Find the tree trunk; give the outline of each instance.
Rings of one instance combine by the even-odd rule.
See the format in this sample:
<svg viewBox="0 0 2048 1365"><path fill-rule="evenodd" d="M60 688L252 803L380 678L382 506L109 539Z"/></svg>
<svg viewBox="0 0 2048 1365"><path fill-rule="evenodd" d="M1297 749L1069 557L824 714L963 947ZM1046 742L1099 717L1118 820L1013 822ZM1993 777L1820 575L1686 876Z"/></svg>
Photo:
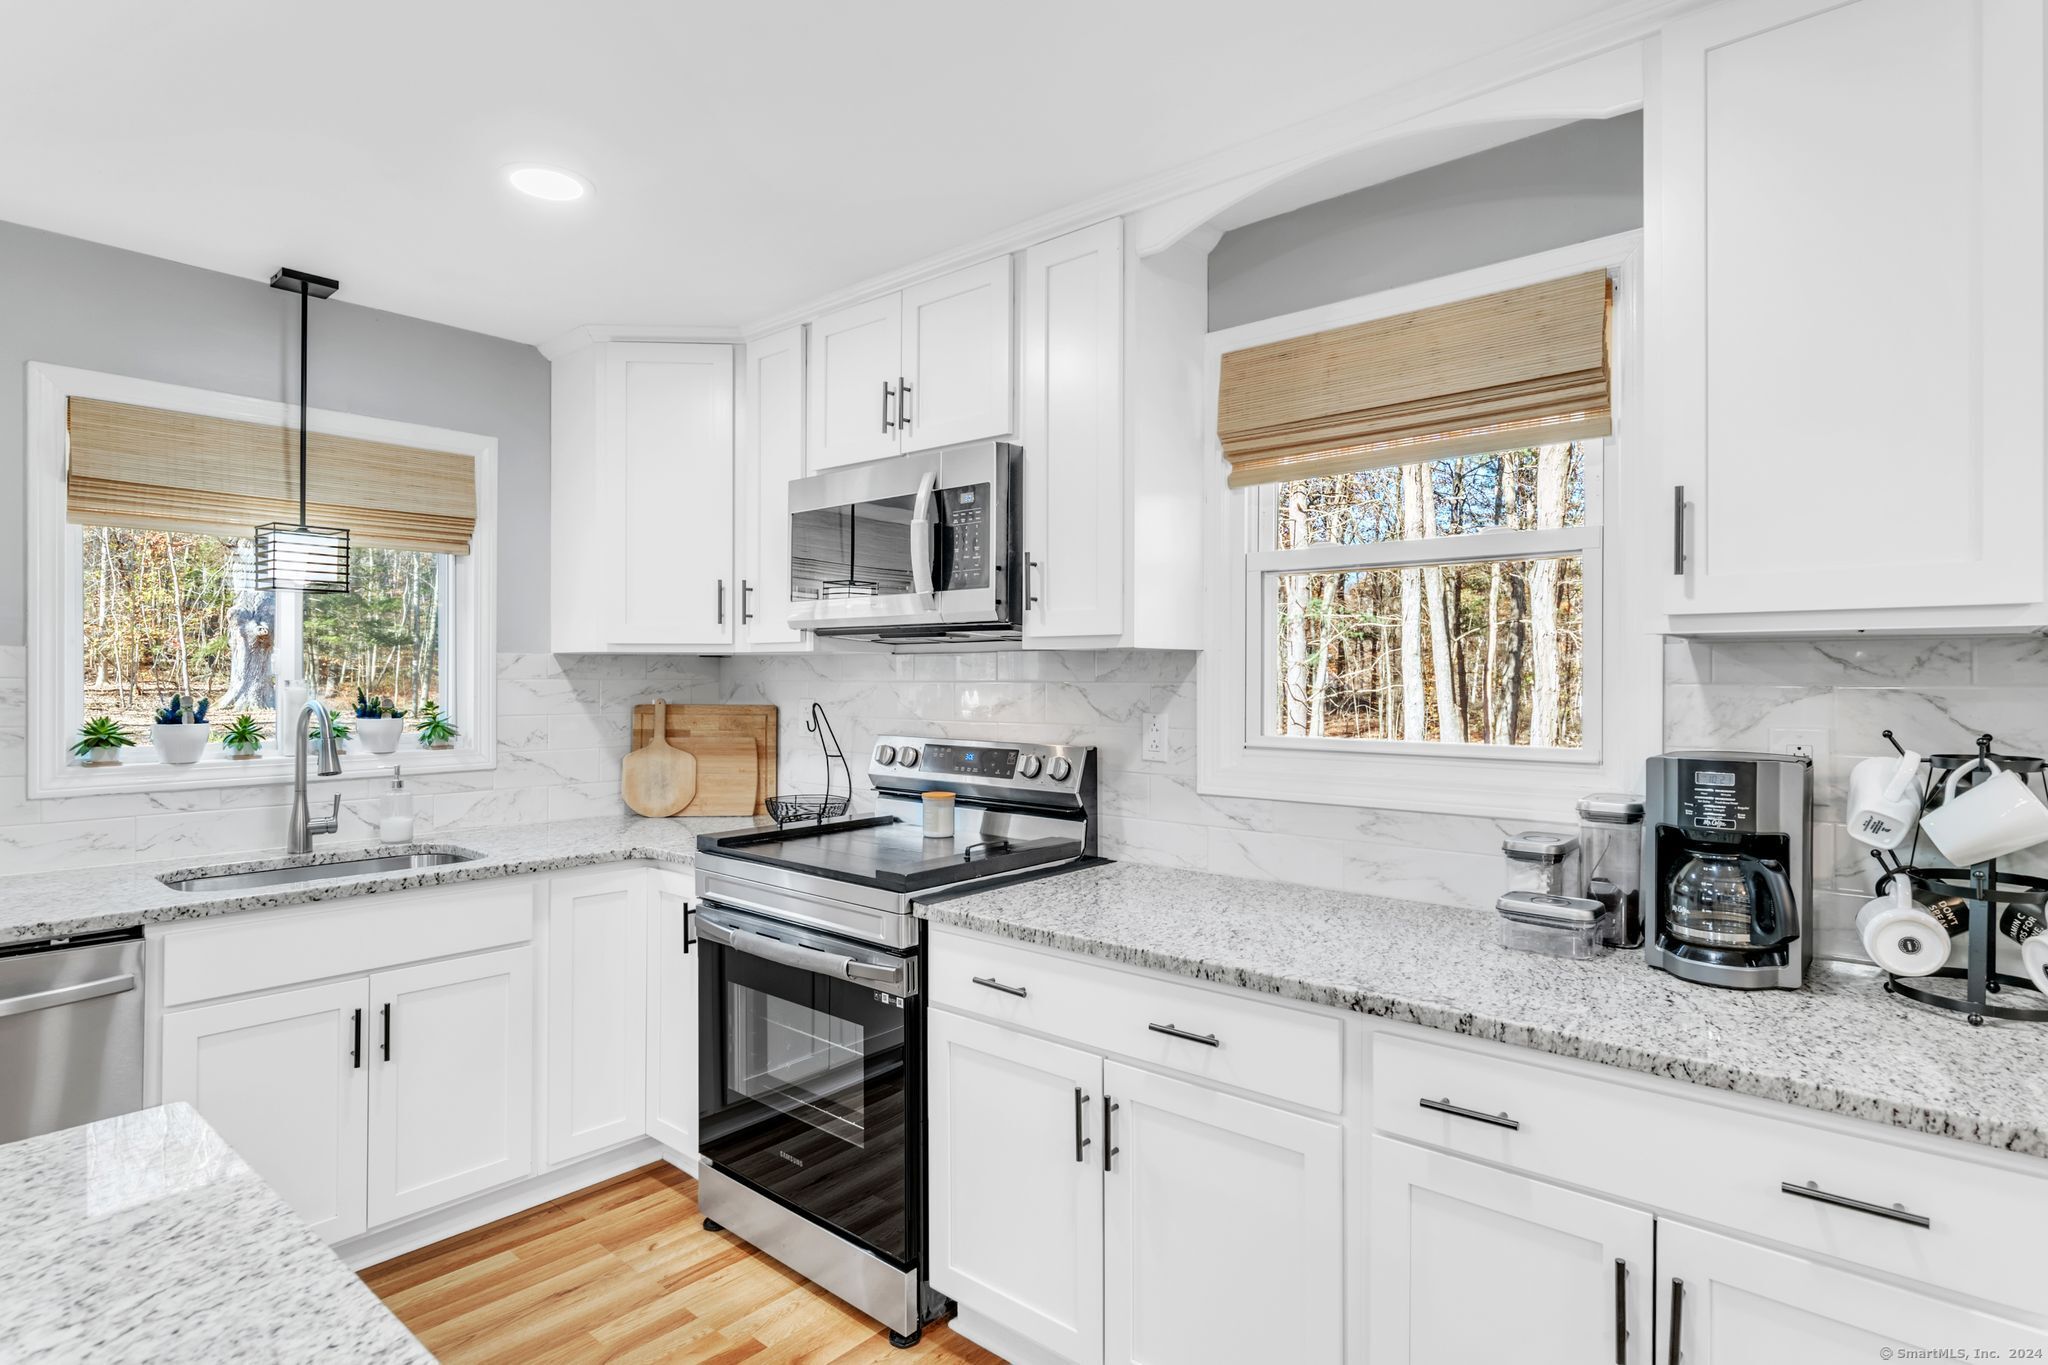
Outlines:
<svg viewBox="0 0 2048 1365"><path fill-rule="evenodd" d="M1421 663L1422 631L1422 570L1403 567L1400 579L1400 637L1403 719L1403 739L1412 741L1426 739L1426 696ZM1419 467L1403 467L1400 478L1401 513L1404 539L1420 539L1424 536L1423 493L1426 482Z"/></svg>
<svg viewBox="0 0 2048 1365"><path fill-rule="evenodd" d="M1309 733L1309 701L1307 687L1308 644L1307 635L1308 579L1305 574L1283 576L1286 620L1285 665L1285 734L1304 735ZM1289 495L1287 514L1292 543L1297 546L1305 542L1307 530L1306 494L1298 483Z"/></svg>
<svg viewBox="0 0 2048 1365"><path fill-rule="evenodd" d="M259 593L254 587L253 547L245 541L237 546L235 581L238 585L234 601L226 616L231 654L230 679L227 692L218 704L221 711L274 709L273 660L275 617L274 594Z"/></svg>
<svg viewBox="0 0 2048 1365"><path fill-rule="evenodd" d="M1558 560L1540 559L1532 562L1529 572L1529 585L1533 675L1530 744L1537 747L1552 747L1559 743L1562 675L1558 633ZM1555 529L1563 524L1566 476L1571 446L1564 444L1539 447L1536 490L1538 528Z"/></svg>
<svg viewBox="0 0 2048 1365"><path fill-rule="evenodd" d="M1332 581L1318 576L1314 599L1318 604L1319 633L1311 687L1307 734L1318 737L1325 734L1325 708L1333 643L1331 636L1331 624L1334 608L1327 585Z"/></svg>
<svg viewBox="0 0 2048 1365"><path fill-rule="evenodd" d="M185 623L185 606L182 583L180 578L174 543L170 535L165 535L165 549L172 593L171 603L178 676L181 694L189 697L192 691Z"/></svg>
<svg viewBox="0 0 2048 1365"><path fill-rule="evenodd" d="M1440 565L1422 569L1429 632L1433 689L1438 715L1438 739L1447 743L1463 743L1466 735L1451 667L1448 630L1444 605L1445 573ZM1411 478L1419 507L1423 538L1434 538L1436 534L1436 508L1433 483L1427 465L1406 467L1403 478Z"/></svg>

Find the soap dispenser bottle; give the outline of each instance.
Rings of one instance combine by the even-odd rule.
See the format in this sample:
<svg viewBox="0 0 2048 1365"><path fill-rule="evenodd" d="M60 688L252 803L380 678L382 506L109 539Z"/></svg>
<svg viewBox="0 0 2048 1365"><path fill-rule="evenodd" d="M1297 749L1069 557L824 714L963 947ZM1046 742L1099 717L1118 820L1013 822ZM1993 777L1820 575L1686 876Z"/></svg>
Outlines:
<svg viewBox="0 0 2048 1365"><path fill-rule="evenodd" d="M379 838L385 843L404 843L413 840L415 824L413 795L405 789L401 767L394 765L391 785L381 804L379 827Z"/></svg>

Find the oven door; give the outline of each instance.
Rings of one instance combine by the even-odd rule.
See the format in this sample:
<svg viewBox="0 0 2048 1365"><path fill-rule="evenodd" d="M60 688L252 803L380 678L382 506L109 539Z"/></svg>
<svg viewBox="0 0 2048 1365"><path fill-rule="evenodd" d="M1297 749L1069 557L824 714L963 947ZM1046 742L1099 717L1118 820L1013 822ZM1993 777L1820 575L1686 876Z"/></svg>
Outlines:
<svg viewBox="0 0 2048 1365"><path fill-rule="evenodd" d="M791 483L791 626L830 633L921 626L1008 626L1016 617L1005 585L1014 572L1016 449L999 443L987 442L833 470Z"/></svg>
<svg viewBox="0 0 2048 1365"><path fill-rule="evenodd" d="M876 1253L901 1269L914 1269L920 1201L923 1024L916 954L902 955L706 901L694 916L700 948L701 1155L723 1172Z"/></svg>

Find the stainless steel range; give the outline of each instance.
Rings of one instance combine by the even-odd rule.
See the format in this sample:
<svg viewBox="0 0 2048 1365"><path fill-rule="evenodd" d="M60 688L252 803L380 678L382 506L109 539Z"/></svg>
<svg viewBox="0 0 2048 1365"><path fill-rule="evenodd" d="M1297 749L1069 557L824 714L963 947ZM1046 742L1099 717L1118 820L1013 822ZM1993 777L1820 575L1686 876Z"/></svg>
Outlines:
<svg viewBox="0 0 2048 1365"><path fill-rule="evenodd" d="M700 983L700 1202L708 1226L727 1229L885 1324L897 1346L912 1345L941 1303L924 1285L924 923L914 905L996 880L1042 875L1096 862L1097 770L1093 747L976 742L889 735L871 753L867 772L878 799L876 816L700 837L695 866ZM923 795L937 791L954 793L953 832L926 838Z"/></svg>

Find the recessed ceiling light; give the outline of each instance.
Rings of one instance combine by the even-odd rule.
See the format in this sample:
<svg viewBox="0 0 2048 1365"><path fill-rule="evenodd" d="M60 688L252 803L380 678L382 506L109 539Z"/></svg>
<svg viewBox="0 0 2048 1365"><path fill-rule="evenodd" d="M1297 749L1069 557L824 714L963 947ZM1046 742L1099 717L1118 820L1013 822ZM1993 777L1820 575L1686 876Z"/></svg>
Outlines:
<svg viewBox="0 0 2048 1365"><path fill-rule="evenodd" d="M587 182L572 173L551 167L535 165L520 165L508 168L506 173L509 183L516 189L533 197L554 202L566 202L581 198L590 190Z"/></svg>

